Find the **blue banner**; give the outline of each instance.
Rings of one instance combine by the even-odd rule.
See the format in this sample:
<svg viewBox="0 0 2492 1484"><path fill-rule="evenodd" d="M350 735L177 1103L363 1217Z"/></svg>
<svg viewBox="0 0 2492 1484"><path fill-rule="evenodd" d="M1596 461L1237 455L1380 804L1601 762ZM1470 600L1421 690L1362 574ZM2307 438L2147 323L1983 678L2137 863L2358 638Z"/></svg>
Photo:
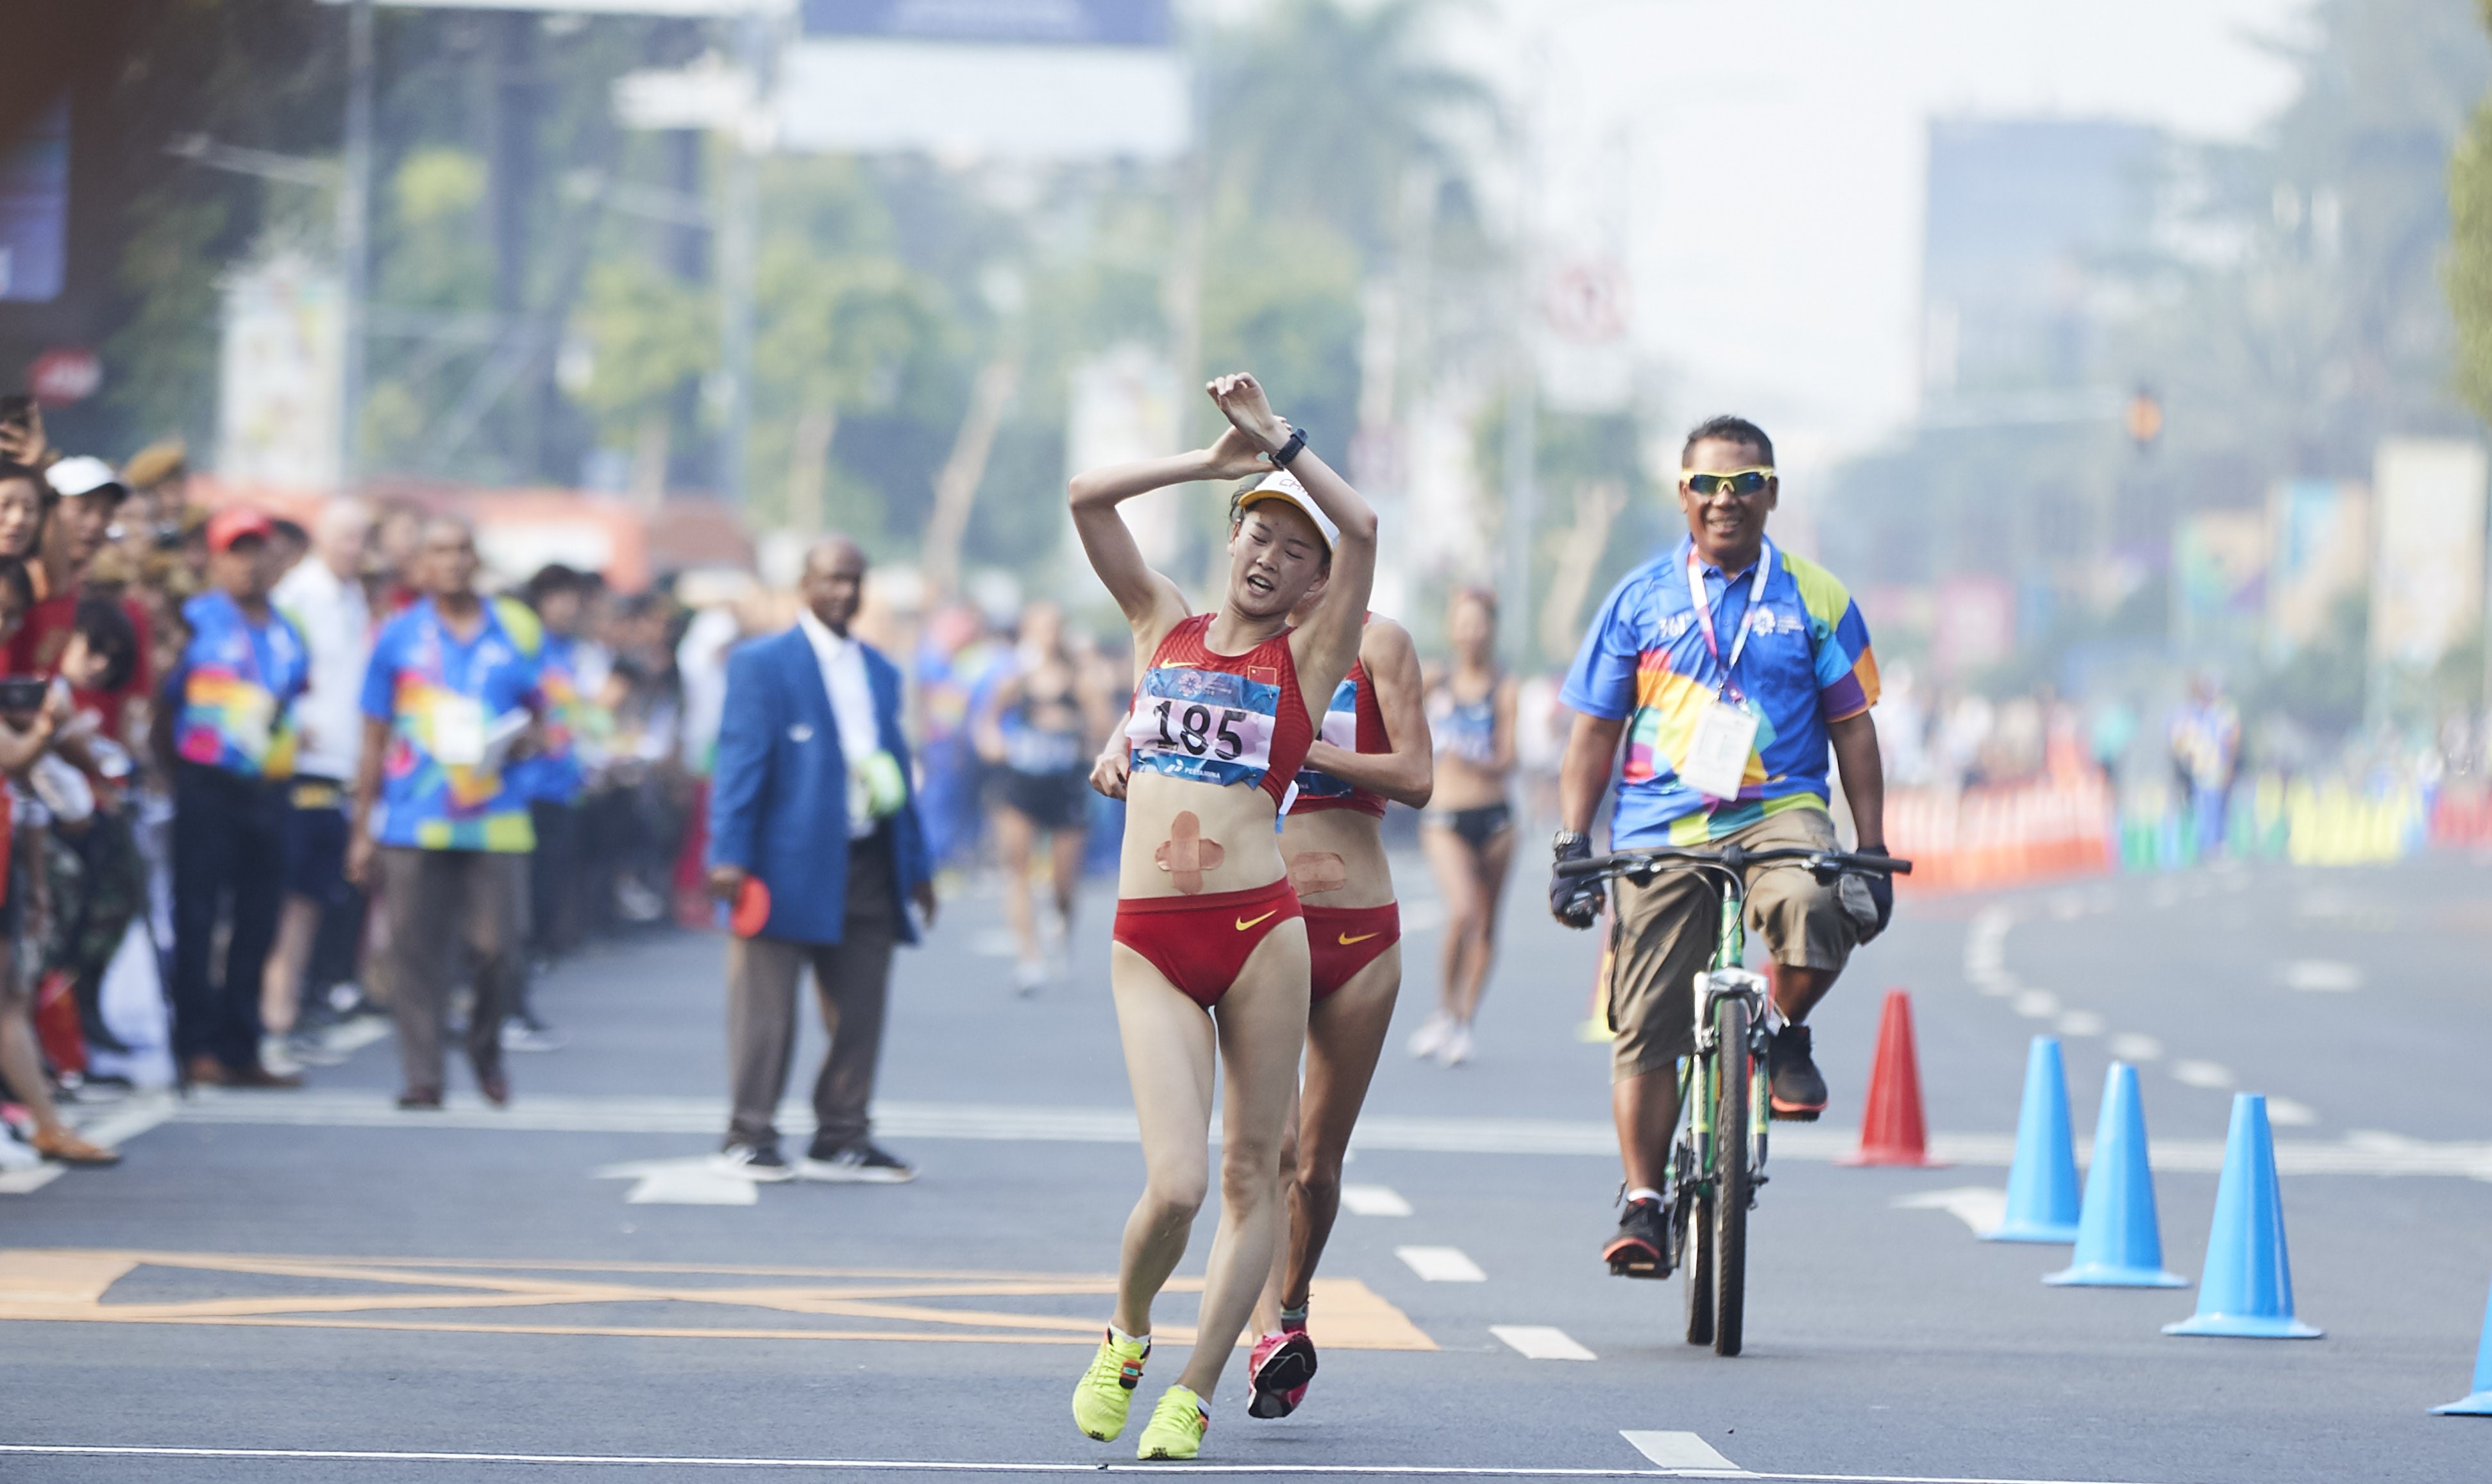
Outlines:
<svg viewBox="0 0 2492 1484"><path fill-rule="evenodd" d="M802 0L803 31L810 36L1065 45L1167 46L1172 39L1168 0Z"/></svg>

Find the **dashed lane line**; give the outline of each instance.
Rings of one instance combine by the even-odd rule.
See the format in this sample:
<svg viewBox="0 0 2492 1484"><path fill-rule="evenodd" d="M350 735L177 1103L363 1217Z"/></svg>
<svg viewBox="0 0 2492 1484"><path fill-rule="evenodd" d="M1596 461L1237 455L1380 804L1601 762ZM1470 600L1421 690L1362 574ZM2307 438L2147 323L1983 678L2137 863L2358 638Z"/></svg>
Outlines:
<svg viewBox="0 0 2492 1484"><path fill-rule="evenodd" d="M1575 1468L1544 1466L1317 1464L1305 1463L1243 1464L1199 1461L1179 1466L1157 1463L1038 1461L961 1461L341 1449L297 1449L0 1442L0 1456L74 1458L452 1465L464 1468L484 1466L544 1466L998 1474L1182 1473L1198 1475L1451 1478L1639 1478L1738 1477L1804 1484L2142 1484L2138 1481L2007 1478L1995 1476L1810 1473L1687 1468Z"/></svg>
<svg viewBox="0 0 2492 1484"><path fill-rule="evenodd" d="M1493 1325L1489 1327L1494 1336L1527 1358L1537 1360L1591 1361L1597 1358L1594 1353L1558 1328L1545 1325Z"/></svg>
<svg viewBox="0 0 2492 1484"><path fill-rule="evenodd" d="M1486 1274L1473 1261L1457 1248L1441 1246L1403 1246L1395 1248L1395 1255L1425 1282L1486 1282Z"/></svg>
<svg viewBox="0 0 2492 1484"><path fill-rule="evenodd" d="M1711 1476L1745 1477L1750 1475L1693 1432L1621 1430L1621 1436L1655 1465L1676 1471Z"/></svg>
<svg viewBox="0 0 2492 1484"><path fill-rule="evenodd" d="M1369 1184L1345 1184L1339 1189L1340 1202L1343 1208L1362 1217L1407 1217L1412 1215L1412 1208L1406 1199L1388 1187Z"/></svg>
<svg viewBox="0 0 2492 1484"><path fill-rule="evenodd" d="M1891 1204L1894 1209L1941 1209L1962 1221L1976 1235L1985 1235L1999 1228L2005 1219L2006 1194L2003 1189L1984 1187L1958 1187L1942 1190L1919 1192L1898 1198Z"/></svg>

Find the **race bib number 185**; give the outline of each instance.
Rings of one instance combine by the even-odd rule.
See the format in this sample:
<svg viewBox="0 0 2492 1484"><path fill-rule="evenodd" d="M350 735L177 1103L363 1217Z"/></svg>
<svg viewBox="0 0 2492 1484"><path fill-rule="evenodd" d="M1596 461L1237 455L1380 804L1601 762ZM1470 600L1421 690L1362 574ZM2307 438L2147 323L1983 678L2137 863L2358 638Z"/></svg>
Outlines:
<svg viewBox="0 0 2492 1484"><path fill-rule="evenodd" d="M1136 769L1222 786L1257 784L1268 769L1279 697L1278 687L1224 671L1164 667L1146 672L1126 728Z"/></svg>

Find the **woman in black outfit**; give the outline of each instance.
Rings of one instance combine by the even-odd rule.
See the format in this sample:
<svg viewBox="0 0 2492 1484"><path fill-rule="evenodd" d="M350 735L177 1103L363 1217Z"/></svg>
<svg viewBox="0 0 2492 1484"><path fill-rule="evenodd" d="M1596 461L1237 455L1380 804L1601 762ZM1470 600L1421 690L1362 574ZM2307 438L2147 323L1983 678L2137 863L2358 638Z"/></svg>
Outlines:
<svg viewBox="0 0 2492 1484"><path fill-rule="evenodd" d="M975 733L980 754L992 765L991 816L1006 879L1005 907L1016 944L1015 987L1023 994L1034 994L1047 980L1052 948L1058 956L1069 937L1084 857L1091 757L1112 720L1095 666L1066 643L1060 609L1042 601L1025 608L1020 626L1015 670L995 686L978 718ZM1054 911L1042 928L1032 900L1031 856L1040 834L1048 835Z"/></svg>

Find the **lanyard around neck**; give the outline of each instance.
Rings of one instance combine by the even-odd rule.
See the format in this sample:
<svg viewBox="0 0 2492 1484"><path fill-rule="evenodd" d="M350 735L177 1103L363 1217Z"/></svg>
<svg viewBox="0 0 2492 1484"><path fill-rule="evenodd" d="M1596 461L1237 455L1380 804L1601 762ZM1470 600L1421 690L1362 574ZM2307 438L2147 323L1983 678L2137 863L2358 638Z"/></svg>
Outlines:
<svg viewBox="0 0 2492 1484"><path fill-rule="evenodd" d="M1711 604L1706 597L1701 576L1701 561L1691 543L1685 569L1694 614L1709 651L1723 667L1723 687L1736 692L1734 672L1743 651L1765 588L1773 553L1770 542L1762 542L1753 573L1750 596L1728 659L1724 659L1712 620Z"/></svg>

